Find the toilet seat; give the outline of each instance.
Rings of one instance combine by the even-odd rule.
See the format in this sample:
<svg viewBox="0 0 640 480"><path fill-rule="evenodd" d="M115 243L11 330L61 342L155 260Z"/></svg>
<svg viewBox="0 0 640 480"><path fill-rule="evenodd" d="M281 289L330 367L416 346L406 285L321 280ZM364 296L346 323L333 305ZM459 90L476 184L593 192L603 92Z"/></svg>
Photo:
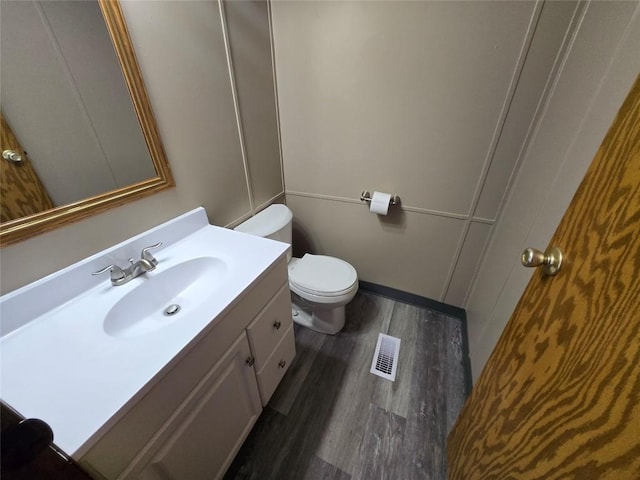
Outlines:
<svg viewBox="0 0 640 480"><path fill-rule="evenodd" d="M342 260L334 257L319 255L306 254L301 258L292 258L288 265L290 288L304 299L305 296L327 298L339 297L350 294L354 287L357 289L357 273L353 266Z"/></svg>

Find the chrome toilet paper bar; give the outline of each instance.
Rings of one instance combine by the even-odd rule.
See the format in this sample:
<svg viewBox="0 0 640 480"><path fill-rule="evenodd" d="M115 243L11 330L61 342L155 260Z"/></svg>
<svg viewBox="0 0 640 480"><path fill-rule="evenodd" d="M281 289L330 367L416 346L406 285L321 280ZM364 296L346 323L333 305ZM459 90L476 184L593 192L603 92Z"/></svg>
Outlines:
<svg viewBox="0 0 640 480"><path fill-rule="evenodd" d="M371 195L369 191L363 191L361 194L360 200L369 203L371 202ZM395 205L399 203L399 197L396 195L391 195L390 205Z"/></svg>

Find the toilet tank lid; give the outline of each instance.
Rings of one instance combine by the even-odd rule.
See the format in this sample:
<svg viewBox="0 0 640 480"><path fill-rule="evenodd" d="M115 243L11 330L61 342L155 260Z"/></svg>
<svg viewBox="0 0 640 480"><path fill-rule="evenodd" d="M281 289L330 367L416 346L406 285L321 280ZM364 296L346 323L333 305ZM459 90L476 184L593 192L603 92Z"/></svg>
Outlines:
<svg viewBox="0 0 640 480"><path fill-rule="evenodd" d="M234 228L234 230L259 236L266 237L285 227L292 219L292 212L286 205L280 204L273 204Z"/></svg>

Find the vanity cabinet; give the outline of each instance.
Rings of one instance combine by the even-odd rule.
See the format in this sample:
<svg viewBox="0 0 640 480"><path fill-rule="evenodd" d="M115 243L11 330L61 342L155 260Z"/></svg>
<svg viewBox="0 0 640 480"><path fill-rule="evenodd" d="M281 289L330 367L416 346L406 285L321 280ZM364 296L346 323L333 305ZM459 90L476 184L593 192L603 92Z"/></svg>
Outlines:
<svg viewBox="0 0 640 480"><path fill-rule="evenodd" d="M159 373L158 378L139 393L101 434L99 438L80 460L80 464L96 478L153 480L219 478L223 475L289 366L295 353L286 257L274 264L218 319L186 349Z"/></svg>
<svg viewBox="0 0 640 480"><path fill-rule="evenodd" d="M125 479L214 479L220 471L231 462L237 450L261 412L262 408L253 370L246 362L252 355L244 331L212 370L207 375L145 449L144 453Z"/></svg>

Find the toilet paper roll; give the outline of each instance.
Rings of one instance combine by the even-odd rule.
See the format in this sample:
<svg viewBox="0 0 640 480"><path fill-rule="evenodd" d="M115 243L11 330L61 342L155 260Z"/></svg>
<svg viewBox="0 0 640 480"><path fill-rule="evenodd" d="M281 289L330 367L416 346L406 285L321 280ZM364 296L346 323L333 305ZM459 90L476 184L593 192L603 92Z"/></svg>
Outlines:
<svg viewBox="0 0 640 480"><path fill-rule="evenodd" d="M379 192L375 191L372 196L370 204L370 212L375 214L382 215L387 215L391 199L391 194Z"/></svg>

